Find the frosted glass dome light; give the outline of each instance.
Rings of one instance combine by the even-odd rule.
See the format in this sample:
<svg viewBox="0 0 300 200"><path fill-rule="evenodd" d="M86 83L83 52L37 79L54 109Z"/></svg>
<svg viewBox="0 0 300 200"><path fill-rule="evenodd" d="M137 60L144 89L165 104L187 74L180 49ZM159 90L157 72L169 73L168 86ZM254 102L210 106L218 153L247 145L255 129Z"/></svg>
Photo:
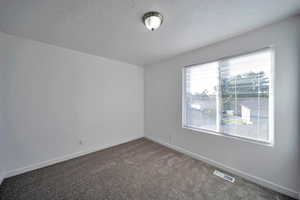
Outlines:
<svg viewBox="0 0 300 200"><path fill-rule="evenodd" d="M143 21L148 30L153 31L159 28L163 21L163 17L160 13L156 12L149 12L145 14L144 13L143 20Z"/></svg>

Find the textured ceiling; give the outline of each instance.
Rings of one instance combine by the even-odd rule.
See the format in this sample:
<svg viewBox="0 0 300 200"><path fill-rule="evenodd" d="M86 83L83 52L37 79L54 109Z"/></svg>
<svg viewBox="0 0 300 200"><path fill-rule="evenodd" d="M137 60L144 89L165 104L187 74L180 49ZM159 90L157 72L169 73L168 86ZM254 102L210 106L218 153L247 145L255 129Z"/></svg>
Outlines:
<svg viewBox="0 0 300 200"><path fill-rule="evenodd" d="M193 49L216 42L282 19L300 12L300 0L173 0L0 0L0 30L7 33L40 41L59 46L121 61L138 65L150 64ZM160 11L164 15L165 20L161 28L154 32L149 32L141 22L141 18L144 13L152 10Z"/></svg>

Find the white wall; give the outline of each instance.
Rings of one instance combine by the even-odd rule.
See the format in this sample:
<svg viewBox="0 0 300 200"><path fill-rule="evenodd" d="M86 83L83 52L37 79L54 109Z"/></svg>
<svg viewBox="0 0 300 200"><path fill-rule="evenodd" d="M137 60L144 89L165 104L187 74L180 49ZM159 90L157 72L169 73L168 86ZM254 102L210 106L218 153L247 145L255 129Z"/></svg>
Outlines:
<svg viewBox="0 0 300 200"><path fill-rule="evenodd" d="M293 196L297 196L300 186L300 179L299 175L300 169L299 162L300 155L299 150L300 146L299 127L299 98L300 38L300 17L298 16L244 35L234 38L181 55L175 57L167 61L145 67L145 135L154 140L164 143L170 144L176 148L180 147L184 151L192 152L200 158L205 159L209 159L210 163L216 164L257 182L264 185ZM275 83L275 146L271 147L254 144L223 137L201 133L181 128L181 92L182 76L181 71L183 66L209 61L223 57L247 52L265 47L270 45L275 45L276 56Z"/></svg>
<svg viewBox="0 0 300 200"><path fill-rule="evenodd" d="M4 95L2 91L3 91L4 85L4 79L2 75L4 74L3 67L2 68L0 64L0 184L2 183L4 176L4 167L5 159L4 161L5 151L5 145L6 145L4 140L3 139L4 131L5 133L4 127L3 110L3 99Z"/></svg>
<svg viewBox="0 0 300 200"><path fill-rule="evenodd" d="M144 103L143 68L53 46L0 33L0 57L1 77L3 100L3 107L5 131L1 132L1 141L5 141L5 158L1 163L7 176L12 175L78 155L83 152L88 152L132 140L143 136ZM81 139L83 144L78 144Z"/></svg>
<svg viewBox="0 0 300 200"><path fill-rule="evenodd" d="M5 151L3 147L4 147L4 142L1 137L0 142L0 184L1 184L5 175L4 172L4 162L5 164L4 155L4 151ZM2 119L1 110L0 112L0 137L1 135L2 136L3 132L2 123ZM1 108L3 107L0 107L0 109ZM1 85L0 87L1 89ZM1 102L0 104L1 105Z"/></svg>

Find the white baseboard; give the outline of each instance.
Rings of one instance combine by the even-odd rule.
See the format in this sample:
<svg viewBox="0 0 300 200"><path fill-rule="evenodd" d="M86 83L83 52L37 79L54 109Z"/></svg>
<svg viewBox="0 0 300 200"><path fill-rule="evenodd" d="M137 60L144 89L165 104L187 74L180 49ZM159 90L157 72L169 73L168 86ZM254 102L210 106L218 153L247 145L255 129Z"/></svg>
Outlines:
<svg viewBox="0 0 300 200"><path fill-rule="evenodd" d="M252 175L234 168L230 167L218 162L201 155L193 152L191 152L181 147L171 144L163 142L148 136L144 136L148 139L165 146L177 151L183 153L192 157L198 160L200 160L211 165L224 170L231 173L246 179L257 184L270 189L300 200L300 193L291 189L285 187L271 182L262 178L258 177Z"/></svg>
<svg viewBox="0 0 300 200"><path fill-rule="evenodd" d="M34 164L24 167L12 170L9 171L4 174L3 178L8 178L17 175L21 174L34 170L52 165L58 163L69 160L75 158L85 155L111 147L125 143L138 139L143 138L141 137L135 137L137 138L132 138L124 141L112 144L107 144L99 147L93 148L87 150L74 153L60 157Z"/></svg>

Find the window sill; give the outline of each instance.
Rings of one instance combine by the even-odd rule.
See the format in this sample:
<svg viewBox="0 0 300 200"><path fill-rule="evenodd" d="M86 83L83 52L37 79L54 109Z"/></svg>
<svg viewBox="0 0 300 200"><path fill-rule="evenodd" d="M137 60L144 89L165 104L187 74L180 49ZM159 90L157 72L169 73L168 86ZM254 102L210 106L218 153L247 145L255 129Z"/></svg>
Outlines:
<svg viewBox="0 0 300 200"><path fill-rule="evenodd" d="M232 139L238 140L244 142L255 144L271 147L275 146L274 145L274 143L264 142L266 141L261 141L253 139L242 137L231 135L230 135L223 133L213 131L205 129L198 128L186 126L182 126L182 128L194 131L200 133L198 134L204 133L206 134L219 136Z"/></svg>

